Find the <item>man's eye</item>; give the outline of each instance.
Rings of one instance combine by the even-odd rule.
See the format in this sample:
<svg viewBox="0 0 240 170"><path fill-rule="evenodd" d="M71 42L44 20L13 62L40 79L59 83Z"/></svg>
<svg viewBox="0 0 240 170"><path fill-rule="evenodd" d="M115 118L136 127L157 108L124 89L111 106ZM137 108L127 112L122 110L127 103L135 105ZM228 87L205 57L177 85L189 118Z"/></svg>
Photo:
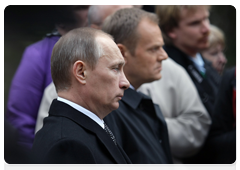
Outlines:
<svg viewBox="0 0 240 170"><path fill-rule="evenodd" d="M149 50L152 52L156 52L158 49L158 47L156 47Z"/></svg>
<svg viewBox="0 0 240 170"><path fill-rule="evenodd" d="M119 68L117 67L112 69L116 70L114 71L119 71Z"/></svg>
<svg viewBox="0 0 240 170"><path fill-rule="evenodd" d="M210 53L212 56L217 56L218 54L218 52L214 52Z"/></svg>
<svg viewBox="0 0 240 170"><path fill-rule="evenodd" d="M199 24L199 21L196 21L189 24L192 26L194 26Z"/></svg>

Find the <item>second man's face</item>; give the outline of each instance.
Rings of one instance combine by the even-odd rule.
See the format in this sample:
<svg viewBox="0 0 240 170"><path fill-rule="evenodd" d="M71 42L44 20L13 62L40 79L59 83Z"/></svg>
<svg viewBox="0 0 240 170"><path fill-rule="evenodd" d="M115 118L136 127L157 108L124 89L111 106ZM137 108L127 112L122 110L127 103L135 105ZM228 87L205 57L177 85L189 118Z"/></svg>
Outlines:
<svg viewBox="0 0 240 170"><path fill-rule="evenodd" d="M146 19L143 19L139 24L137 29L138 35L138 41L136 46L134 55L130 56L127 61L126 65L124 69L126 75L132 78L130 79L141 84L144 83L151 82L155 80L161 79L162 61L168 58L167 54L163 48L164 43L161 32L159 26L155 23Z"/></svg>

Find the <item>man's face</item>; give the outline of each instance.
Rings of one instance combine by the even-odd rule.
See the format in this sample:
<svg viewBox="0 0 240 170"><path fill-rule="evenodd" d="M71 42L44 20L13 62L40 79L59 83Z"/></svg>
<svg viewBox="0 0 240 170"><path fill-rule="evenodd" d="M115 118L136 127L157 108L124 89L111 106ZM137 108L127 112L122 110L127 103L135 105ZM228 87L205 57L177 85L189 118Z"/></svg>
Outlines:
<svg viewBox="0 0 240 170"><path fill-rule="evenodd" d="M227 62L227 60L223 52L223 48L221 44L216 44L218 45L212 46L212 47L207 49L202 52L202 55L203 57L211 62L212 62L213 69L214 67L218 72L220 74L223 72L225 65Z"/></svg>
<svg viewBox="0 0 240 170"><path fill-rule="evenodd" d="M180 20L177 27L172 30L169 35L172 39L173 40L173 44L189 55L189 54L193 53L193 54L198 52L208 47L209 46L208 42L209 28L209 14L208 10L204 7L203 6L199 6L196 10L190 10L183 8L181 11L180 16Z"/></svg>
<svg viewBox="0 0 240 170"><path fill-rule="evenodd" d="M119 101L124 96L124 91L129 87L129 83L124 74L123 69L125 62L116 44L109 38L101 37L96 40L101 43L105 52L104 56L100 57L94 69L88 71L87 76L88 77L87 82L88 89L91 94L90 96L90 100L94 105L94 110L107 114L119 107Z"/></svg>
<svg viewBox="0 0 240 170"><path fill-rule="evenodd" d="M126 67L125 65L124 70L124 71L131 83L135 88L138 88L141 84L154 81L160 79L161 77L162 64L162 60L168 59L168 55L162 47L164 44L161 32L159 26L151 21L147 20L148 19L143 19L139 24L137 29L138 37L138 41L136 46L134 55L128 53L129 57L127 57Z"/></svg>

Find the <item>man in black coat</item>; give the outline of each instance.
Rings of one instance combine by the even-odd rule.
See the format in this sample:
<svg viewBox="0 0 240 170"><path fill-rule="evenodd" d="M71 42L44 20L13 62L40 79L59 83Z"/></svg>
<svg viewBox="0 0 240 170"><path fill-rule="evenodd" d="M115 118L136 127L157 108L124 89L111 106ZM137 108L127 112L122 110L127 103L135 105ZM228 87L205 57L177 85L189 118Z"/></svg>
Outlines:
<svg viewBox="0 0 240 170"><path fill-rule="evenodd" d="M172 163L172 158L169 143L167 126L163 116L158 105L153 104L152 99L142 93L135 91L144 83L151 82L161 78L162 60L167 59L167 55L163 49L163 39L158 24L158 19L156 15L136 8L120 9L105 20L102 26L102 30L113 36L115 41L119 48L125 60L124 72L131 85L129 89L126 90L122 100L118 109L110 114L104 119L112 130L116 137L117 142L121 145L124 150L134 164L167 164Z"/></svg>
<svg viewBox="0 0 240 170"><path fill-rule="evenodd" d="M220 77L217 72L212 66L211 63L206 60L201 56L200 51L207 48L209 44L208 38L210 30L209 21L209 12L210 6L194 5L160 5L156 7L158 16L159 16L161 22L159 24L164 36L164 40L166 44L164 48L170 58L185 68L195 85L197 89L202 102L210 115L211 117L213 113L213 107L216 97L220 81Z"/></svg>
<svg viewBox="0 0 240 170"><path fill-rule="evenodd" d="M89 28L80 28L71 31L62 37L56 44L53 49L51 61L51 70L52 78L56 88L58 96L51 104L48 117L44 119L43 127L36 135L32 149L33 154L35 159L35 163L52 163L82 164L95 163L99 164L116 163L132 163L116 141L114 135L102 119L111 112L119 107L119 101L123 97L124 91L129 87L129 83L123 72L123 67L125 62L117 46L109 35L101 31Z"/></svg>

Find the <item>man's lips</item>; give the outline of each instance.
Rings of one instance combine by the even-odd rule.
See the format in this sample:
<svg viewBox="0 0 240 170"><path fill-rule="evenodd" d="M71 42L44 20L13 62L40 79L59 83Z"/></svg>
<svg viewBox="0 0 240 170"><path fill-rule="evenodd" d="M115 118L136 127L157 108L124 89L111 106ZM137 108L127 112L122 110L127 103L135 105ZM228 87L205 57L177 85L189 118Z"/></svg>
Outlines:
<svg viewBox="0 0 240 170"><path fill-rule="evenodd" d="M154 69L160 71L162 70L162 66L159 66Z"/></svg>
<svg viewBox="0 0 240 170"><path fill-rule="evenodd" d="M121 100L123 96L122 94L120 95L115 96Z"/></svg>
<svg viewBox="0 0 240 170"><path fill-rule="evenodd" d="M208 40L208 36L205 36L201 38L200 41L207 42Z"/></svg>

